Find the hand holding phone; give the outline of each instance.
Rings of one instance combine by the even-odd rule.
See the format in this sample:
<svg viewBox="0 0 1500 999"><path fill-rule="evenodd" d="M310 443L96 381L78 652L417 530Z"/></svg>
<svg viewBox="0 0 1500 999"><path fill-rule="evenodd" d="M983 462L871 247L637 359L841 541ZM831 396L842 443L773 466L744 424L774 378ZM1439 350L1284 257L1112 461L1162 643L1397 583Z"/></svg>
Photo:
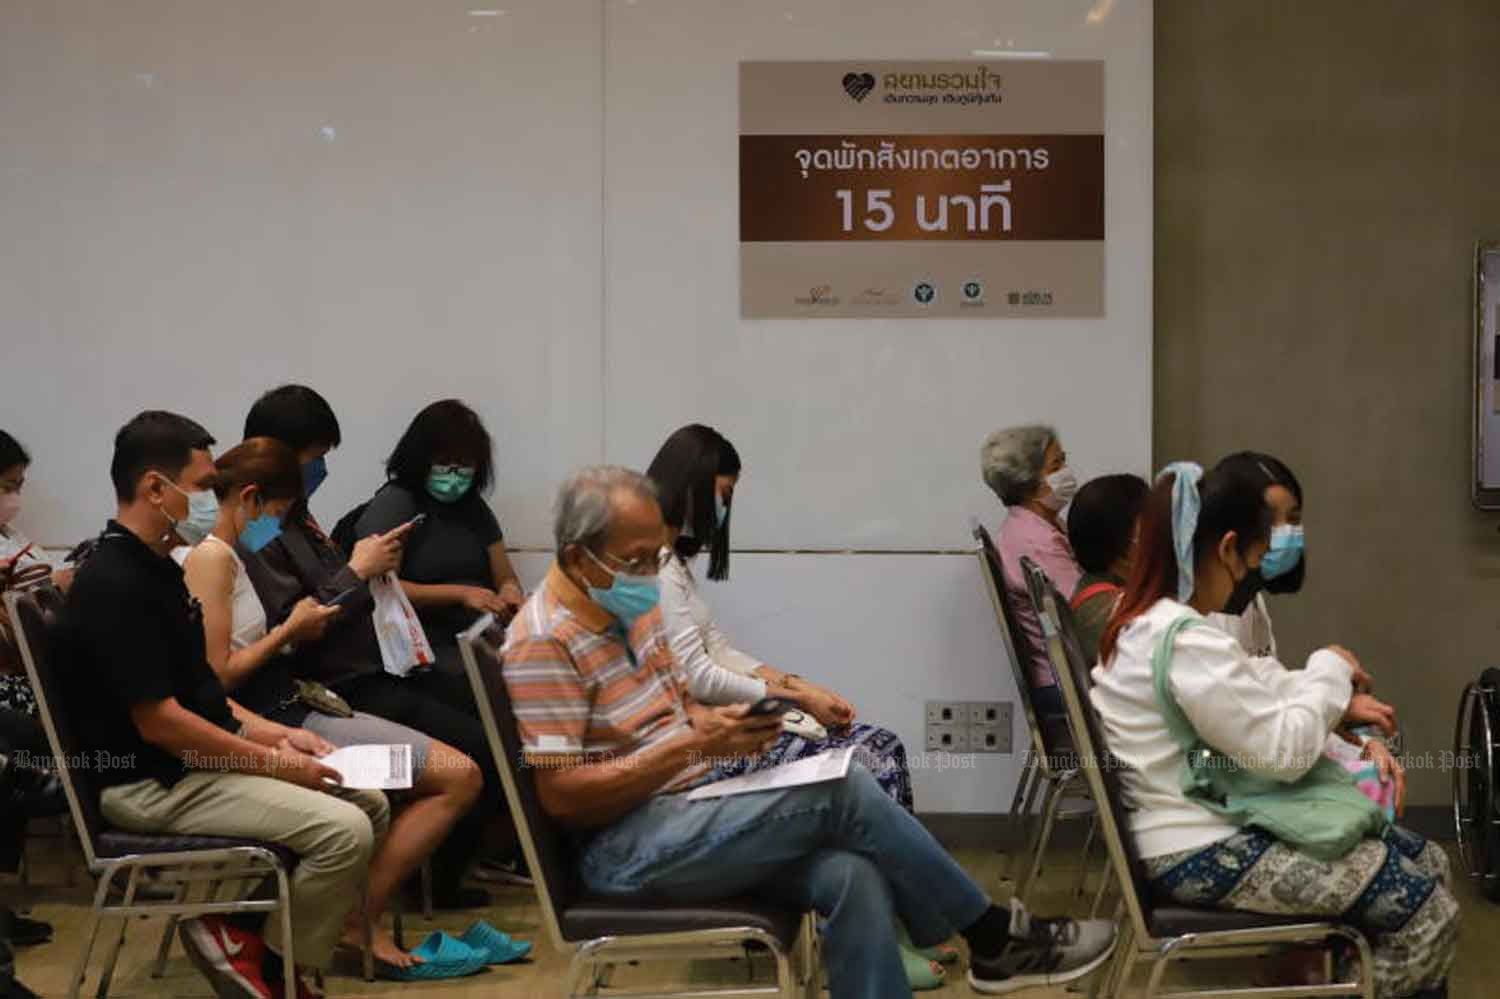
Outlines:
<svg viewBox="0 0 1500 999"><path fill-rule="evenodd" d="M766 697L752 704L746 713L746 717L753 717L769 715L783 715L797 707L796 703L789 699L774 697Z"/></svg>
<svg viewBox="0 0 1500 999"><path fill-rule="evenodd" d="M360 539L355 545L349 560L350 567L361 580L367 580L398 568L401 562L405 538L423 516L419 516L383 534L376 534Z"/></svg>

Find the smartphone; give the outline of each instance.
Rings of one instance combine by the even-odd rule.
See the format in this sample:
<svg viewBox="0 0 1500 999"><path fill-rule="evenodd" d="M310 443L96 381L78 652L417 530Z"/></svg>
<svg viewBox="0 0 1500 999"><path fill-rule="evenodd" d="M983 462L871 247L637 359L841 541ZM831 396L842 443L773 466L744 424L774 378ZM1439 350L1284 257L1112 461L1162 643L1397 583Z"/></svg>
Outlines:
<svg viewBox="0 0 1500 999"><path fill-rule="evenodd" d="M747 712L747 716L782 715L796 708L796 703L788 699L773 697L766 697L754 703Z"/></svg>
<svg viewBox="0 0 1500 999"><path fill-rule="evenodd" d="M333 598L325 602L324 606L343 606L359 593L360 588L356 586L347 589L334 596Z"/></svg>

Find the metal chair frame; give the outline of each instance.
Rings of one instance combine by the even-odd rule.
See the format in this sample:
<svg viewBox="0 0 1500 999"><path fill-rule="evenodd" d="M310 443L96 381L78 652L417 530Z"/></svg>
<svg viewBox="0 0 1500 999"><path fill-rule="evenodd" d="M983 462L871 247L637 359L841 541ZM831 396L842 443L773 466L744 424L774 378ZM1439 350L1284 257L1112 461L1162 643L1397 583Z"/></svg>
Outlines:
<svg viewBox="0 0 1500 999"><path fill-rule="evenodd" d="M82 987L103 918L119 917L119 932L110 946L96 994L106 998L131 917L161 915L175 917L262 912L279 914L284 944L285 988L288 995L296 995L294 940L290 917L288 872L274 851L261 845L103 857L97 856L93 832L69 763L70 755L62 743L47 696L52 686L43 682L39 660L21 606L26 601L39 616L40 609L28 594L12 592L5 594L5 607L15 625L16 640L37 700L40 715L64 788L89 873L97 878L85 944L75 964L67 994L70 999L76 999ZM193 883L214 883L236 878L272 879L276 890L272 898L220 902L211 896L196 902L187 900L187 888ZM176 897L170 901L135 899L143 873L156 872L156 883L177 886ZM170 935L163 942L162 951L170 942Z"/></svg>
<svg viewBox="0 0 1500 999"><path fill-rule="evenodd" d="M1500 708L1496 703L1499 688L1482 678L1467 684L1462 693L1455 726L1453 767L1451 779L1455 835L1460 860L1468 877L1477 882L1480 892L1492 900L1500 898L1500 870L1493 869L1500 861L1493 853L1495 827L1500 825L1500 814L1496 807L1495 749L1497 737L1491 708ZM1476 802L1472 780L1477 769L1484 785ZM1474 745L1475 728L1482 728L1482 747ZM1476 813L1481 807L1486 813L1484 817Z"/></svg>
<svg viewBox="0 0 1500 999"><path fill-rule="evenodd" d="M1057 820L1091 817L1092 811L1061 812L1062 801L1070 794L1087 793L1087 786L1075 764L1072 747L1051 744L1048 730L1042 723L1034 704L1026 665L1031 661L1022 643L1026 640L1014 617L1005 588L1003 559L985 527L975 523L972 532L978 546L976 552L1001 635L1031 739L1008 815L1009 840L1025 842L1025 865L1014 887L1014 895L1025 904L1040 874ZM1079 860L1080 876L1086 876L1088 855L1094 835L1090 832ZM1039 823L1033 824L1032 817L1038 791L1042 791Z"/></svg>
<svg viewBox="0 0 1500 999"><path fill-rule="evenodd" d="M1216 999L1220 997L1253 997L1257 999L1296 999L1358 995L1364 999L1375 999L1372 952L1365 936L1353 927L1323 920L1162 936L1152 931L1152 901L1138 889L1144 883L1133 844L1127 845L1127 816L1105 780L1102 762L1110 758L1091 701L1087 700L1090 664L1084 661L1067 603L1048 582L1043 593L1041 618L1048 651L1056 670L1087 779L1098 804L1099 829L1111 859L1126 920L1109 970L1094 981L1089 996L1122 997L1136 967L1145 962L1150 968L1144 999ZM1359 954L1359 979L1321 985L1277 987L1233 986L1161 991L1165 973L1174 961L1262 956L1280 945L1303 943L1327 944L1335 938L1347 941Z"/></svg>
<svg viewBox="0 0 1500 999"><path fill-rule="evenodd" d="M494 617L488 614L458 636L462 660L471 683L488 743L497 763L510 813L531 871L543 919L553 943L560 953L571 954L564 995L569 998L595 995L607 984L614 967L638 961L741 957L747 944L757 944L767 949L776 967L776 985L706 989L691 987L678 990L610 993L623 999L753 999L760 996L787 999L817 999L820 989L817 940L811 915L804 915L795 945L788 949L773 935L757 927L732 925L671 933L606 935L584 940L567 940L553 904L549 873L540 856L523 803L514 766L502 740L475 648L495 625Z"/></svg>

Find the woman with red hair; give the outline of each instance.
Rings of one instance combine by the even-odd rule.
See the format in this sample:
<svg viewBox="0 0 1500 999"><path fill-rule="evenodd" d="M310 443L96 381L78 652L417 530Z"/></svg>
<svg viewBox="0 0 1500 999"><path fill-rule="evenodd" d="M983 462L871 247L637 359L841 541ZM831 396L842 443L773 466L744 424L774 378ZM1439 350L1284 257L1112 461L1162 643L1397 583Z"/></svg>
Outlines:
<svg viewBox="0 0 1500 999"><path fill-rule="evenodd" d="M1273 512L1264 499L1264 481L1231 462L1206 474L1194 463L1178 462L1165 469L1147 499L1135 562L1122 599L1102 636L1091 696L1133 808L1130 825L1155 894L1189 905L1339 919L1362 930L1371 941L1379 996L1446 996L1446 980L1455 949L1458 906L1448 887L1449 863L1442 849L1374 814L1378 835L1367 834L1339 856L1284 841L1250 822L1241 823L1224 801L1189 792L1181 726L1190 726L1198 745L1232 760L1235 768L1272 786L1292 788L1320 762L1329 733L1349 725L1372 724L1390 733L1395 711L1369 694L1370 676L1339 649L1319 649L1302 670L1286 670L1271 660L1255 659L1229 634L1207 622L1205 614L1242 614L1264 585L1259 565L1270 546Z"/></svg>

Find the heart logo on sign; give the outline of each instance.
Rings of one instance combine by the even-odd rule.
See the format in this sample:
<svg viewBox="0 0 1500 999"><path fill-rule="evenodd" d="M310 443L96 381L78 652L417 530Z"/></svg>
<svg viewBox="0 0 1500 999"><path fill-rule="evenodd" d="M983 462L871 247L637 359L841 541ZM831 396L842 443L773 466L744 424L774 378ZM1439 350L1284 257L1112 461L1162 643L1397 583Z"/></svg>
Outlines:
<svg viewBox="0 0 1500 999"><path fill-rule="evenodd" d="M863 101L875 87L876 81L873 75L869 73L860 74L851 72L845 74L842 79L842 83L845 90L856 101Z"/></svg>

